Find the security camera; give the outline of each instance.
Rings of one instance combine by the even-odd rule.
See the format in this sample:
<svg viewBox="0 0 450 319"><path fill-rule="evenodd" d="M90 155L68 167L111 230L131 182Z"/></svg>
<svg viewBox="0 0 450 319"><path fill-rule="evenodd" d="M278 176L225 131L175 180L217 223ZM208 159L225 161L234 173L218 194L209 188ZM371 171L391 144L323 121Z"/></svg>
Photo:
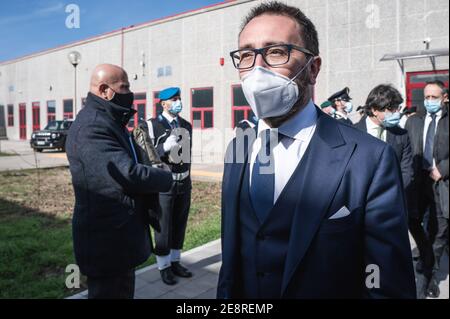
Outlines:
<svg viewBox="0 0 450 319"><path fill-rule="evenodd" d="M424 44L429 44L431 42L431 38L427 37L429 38L425 38L423 41Z"/></svg>

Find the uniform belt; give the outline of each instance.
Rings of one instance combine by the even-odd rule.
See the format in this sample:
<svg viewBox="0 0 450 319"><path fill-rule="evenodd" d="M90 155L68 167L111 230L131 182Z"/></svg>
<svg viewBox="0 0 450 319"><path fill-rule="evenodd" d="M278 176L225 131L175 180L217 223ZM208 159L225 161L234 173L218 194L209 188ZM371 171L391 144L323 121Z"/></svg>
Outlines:
<svg viewBox="0 0 450 319"><path fill-rule="evenodd" d="M188 171L181 173L172 173L173 180L176 181L181 181L188 177L190 174L190 172Z"/></svg>

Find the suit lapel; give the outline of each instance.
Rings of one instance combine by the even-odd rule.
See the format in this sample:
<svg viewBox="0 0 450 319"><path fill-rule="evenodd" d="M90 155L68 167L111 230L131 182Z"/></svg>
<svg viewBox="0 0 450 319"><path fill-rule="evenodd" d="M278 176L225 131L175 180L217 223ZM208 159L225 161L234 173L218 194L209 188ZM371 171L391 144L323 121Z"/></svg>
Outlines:
<svg viewBox="0 0 450 319"><path fill-rule="evenodd" d="M288 252L286 258L281 294L283 296L297 268L308 249L320 225L337 190L346 168L356 146L354 143L346 143L343 138L335 121L319 112L319 117L315 133L309 145L310 150L308 156L305 160L304 167L300 172L305 172L304 176L296 176L296 178L301 178L303 182L298 192L300 196L297 203L292 224ZM320 200L317 199L320 194Z"/></svg>
<svg viewBox="0 0 450 319"><path fill-rule="evenodd" d="M223 227L225 231L222 238L227 238L222 243L222 252L224 263L227 259L230 263L227 268L228 272L226 276L230 278L235 276L235 271L239 265L235 263L239 260L236 258L239 251L238 243L239 245L238 234L239 234L238 225L239 196L241 191L245 168L248 164L249 152L257 134L250 134L248 141L248 146L238 143L239 135L233 142L225 157L225 167L223 181L223 187L222 191L223 201L227 205L222 205L225 209L222 214Z"/></svg>
<svg viewBox="0 0 450 319"><path fill-rule="evenodd" d="M426 114L424 115L422 115L420 119L418 131L417 130L419 137L419 143L420 149L419 147L420 153L421 154L423 154L424 142L423 137L424 133L424 129L425 125Z"/></svg>

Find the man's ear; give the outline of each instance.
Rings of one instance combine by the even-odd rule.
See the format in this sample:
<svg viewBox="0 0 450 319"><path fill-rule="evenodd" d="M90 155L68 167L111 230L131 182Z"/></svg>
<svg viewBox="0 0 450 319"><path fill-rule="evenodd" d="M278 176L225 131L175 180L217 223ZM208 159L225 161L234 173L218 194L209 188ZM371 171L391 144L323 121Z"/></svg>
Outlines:
<svg viewBox="0 0 450 319"><path fill-rule="evenodd" d="M109 87L108 85L104 84L100 84L99 89L99 91L102 97L106 99L108 98L107 95L107 90Z"/></svg>
<svg viewBox="0 0 450 319"><path fill-rule="evenodd" d="M309 75L310 83L308 84L312 85L315 85L316 83L317 77L320 71L321 65L321 57L319 56L312 58L315 60L311 63L310 68L310 77Z"/></svg>

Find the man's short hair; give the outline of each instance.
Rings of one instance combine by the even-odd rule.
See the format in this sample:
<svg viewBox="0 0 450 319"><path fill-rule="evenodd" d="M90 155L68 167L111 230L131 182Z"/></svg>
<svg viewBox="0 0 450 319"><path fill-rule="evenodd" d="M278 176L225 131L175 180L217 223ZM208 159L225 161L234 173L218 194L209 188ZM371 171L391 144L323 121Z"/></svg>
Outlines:
<svg viewBox="0 0 450 319"><path fill-rule="evenodd" d="M404 101L399 91L389 84L381 84L372 89L367 98L365 106L365 113L369 116L374 116L371 109L378 111L392 110L398 107Z"/></svg>
<svg viewBox="0 0 450 319"><path fill-rule="evenodd" d="M442 96L443 95L449 92L448 91L448 90L443 82L439 80L432 80L434 81L430 81L426 82L426 86L431 85L435 85L439 87L440 87L441 91Z"/></svg>
<svg viewBox="0 0 450 319"><path fill-rule="evenodd" d="M315 56L319 55L319 47L318 34L316 28L309 18L299 9L277 1L272 1L263 3L253 8L245 18L241 28L240 33L251 20L264 14L285 16L291 18L299 24L300 28L300 37L303 39L305 48L311 51Z"/></svg>

